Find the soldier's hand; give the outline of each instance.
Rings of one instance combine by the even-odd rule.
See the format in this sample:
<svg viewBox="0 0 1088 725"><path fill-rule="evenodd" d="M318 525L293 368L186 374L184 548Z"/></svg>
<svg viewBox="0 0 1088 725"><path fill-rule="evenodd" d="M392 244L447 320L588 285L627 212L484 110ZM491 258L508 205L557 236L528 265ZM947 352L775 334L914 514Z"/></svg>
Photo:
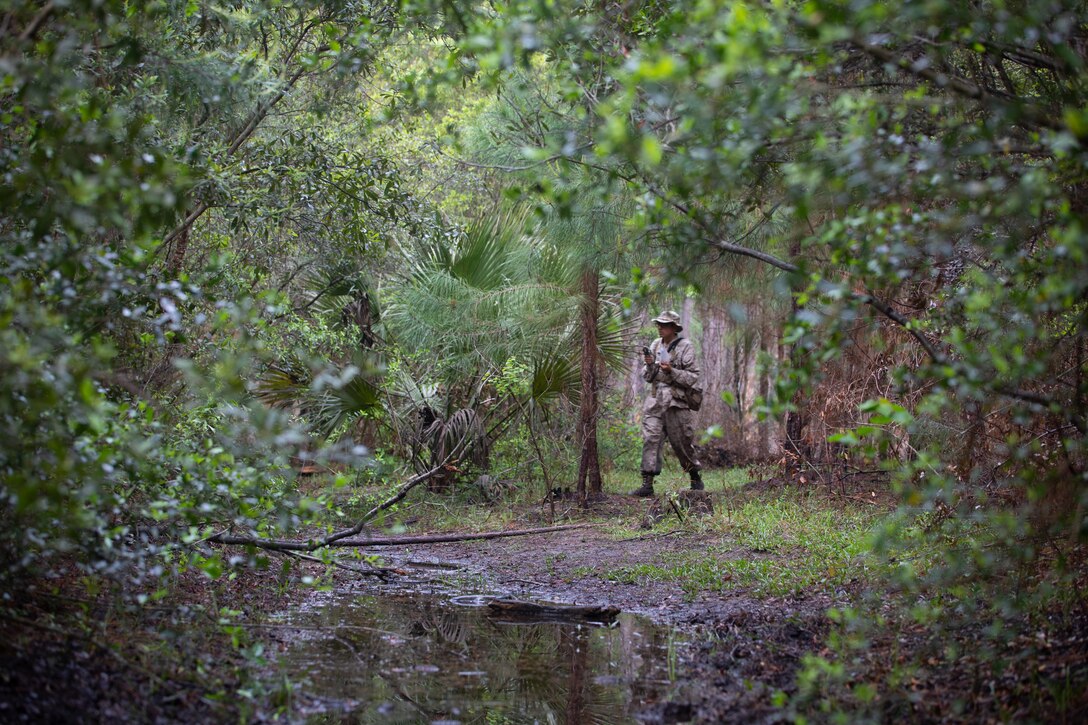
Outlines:
<svg viewBox="0 0 1088 725"><path fill-rule="evenodd" d="M645 365L649 365L653 363L653 359L652 355L648 354L644 354L643 356Z"/></svg>
<svg viewBox="0 0 1088 725"><path fill-rule="evenodd" d="M665 372L667 372L671 371L672 367L670 363L666 362L662 362L658 365L660 365L660 369Z"/></svg>

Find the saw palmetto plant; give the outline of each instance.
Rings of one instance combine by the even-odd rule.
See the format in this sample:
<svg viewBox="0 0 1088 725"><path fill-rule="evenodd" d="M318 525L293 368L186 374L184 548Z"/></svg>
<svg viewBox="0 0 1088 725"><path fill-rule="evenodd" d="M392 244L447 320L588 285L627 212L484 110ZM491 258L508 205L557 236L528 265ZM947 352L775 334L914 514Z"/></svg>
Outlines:
<svg viewBox="0 0 1088 725"><path fill-rule="evenodd" d="M425 368L446 392L448 410L466 406L490 418L489 430L513 408L542 405L559 398L577 400L580 392L579 357L581 350L579 264L571 252L551 243L525 211L513 211L473 224L451 245L434 244L405 251L409 270L392 290L384 317L387 334L404 350L428 350ZM622 322L615 296L606 293L598 323L599 358L617 368L625 362L628 330ZM520 361L527 370L525 385L508 395L518 400L502 401L488 394L489 383L501 375L509 361Z"/></svg>

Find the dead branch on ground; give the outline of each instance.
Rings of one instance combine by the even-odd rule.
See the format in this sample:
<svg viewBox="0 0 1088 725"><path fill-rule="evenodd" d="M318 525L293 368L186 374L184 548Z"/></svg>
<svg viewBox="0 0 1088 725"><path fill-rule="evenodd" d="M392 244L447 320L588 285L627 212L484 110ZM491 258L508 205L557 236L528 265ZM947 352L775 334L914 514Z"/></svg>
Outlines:
<svg viewBox="0 0 1088 725"><path fill-rule="evenodd" d="M375 546L392 546L412 544L422 544L456 542L474 540L484 540L508 537L541 534L595 526L595 524L574 524L548 527L479 533L426 535L422 536L361 539L346 539L336 542L336 546L368 547Z"/></svg>

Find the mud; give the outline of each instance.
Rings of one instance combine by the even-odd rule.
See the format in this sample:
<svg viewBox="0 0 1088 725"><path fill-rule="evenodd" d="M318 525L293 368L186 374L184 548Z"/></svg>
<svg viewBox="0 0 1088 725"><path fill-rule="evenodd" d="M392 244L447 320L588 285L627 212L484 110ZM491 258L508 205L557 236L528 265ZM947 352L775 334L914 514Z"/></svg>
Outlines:
<svg viewBox="0 0 1088 725"><path fill-rule="evenodd" d="M524 537L411 546L397 551L381 550L384 563L411 572L391 582L350 581L350 573L337 574L337 588L366 593L427 590L428 582L486 590L521 598L618 608L672 629L691 644L678 652L677 680L669 695L637 714L640 722L744 722L781 720L782 714L771 702L776 691L792 692L801 655L818 647L826 629L825 612L837 599L826 595L802 597L757 597L742 586L691 595L677 582L640 581L632 584L608 578L608 572L620 567L660 563L671 554L706 550L708 546L722 543L720 538L677 530L617 540L597 527ZM596 512L610 507L627 518L650 506L650 502L616 498L597 503ZM737 555L752 556L752 551L738 550Z"/></svg>

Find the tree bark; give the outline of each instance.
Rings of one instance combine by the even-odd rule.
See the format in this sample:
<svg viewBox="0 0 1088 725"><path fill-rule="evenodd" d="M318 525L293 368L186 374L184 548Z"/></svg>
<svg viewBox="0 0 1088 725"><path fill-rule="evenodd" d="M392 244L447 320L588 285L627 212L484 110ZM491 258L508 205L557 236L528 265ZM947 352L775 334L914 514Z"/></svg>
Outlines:
<svg viewBox="0 0 1088 725"><path fill-rule="evenodd" d="M189 244L189 240L191 225L190 221L190 225L182 226L174 241L166 266L168 276L173 277L177 276L180 271ZM208 208L202 204L198 207Z"/></svg>
<svg viewBox="0 0 1088 725"><path fill-rule="evenodd" d="M681 320L681 324L690 338L691 332L691 328L695 302L693 297L686 296L682 303L680 312Z"/></svg>
<svg viewBox="0 0 1088 725"><path fill-rule="evenodd" d="M645 396L645 382L642 378L641 372L642 368L642 359L640 353L636 353L632 359L632 363L624 375L623 394L623 404L625 409L641 411L641 403ZM636 317L639 330L648 324L649 316L645 310L641 309ZM644 338L637 340L637 348L650 344L650 340Z"/></svg>
<svg viewBox="0 0 1088 725"><path fill-rule="evenodd" d="M728 357L725 342L727 326L727 313L720 304L705 302L700 305L699 316L703 323L701 341L701 359L703 375L704 397L702 408L698 415L698 427L704 428L714 425L720 426L724 436L721 445L729 446L734 437L729 424L731 410L722 398L722 393L731 388L728 371Z"/></svg>
<svg viewBox="0 0 1088 725"><path fill-rule="evenodd" d="M785 435L784 446L786 450L802 458L807 458L812 455L804 441L805 430L808 420L808 413L805 396L800 389L795 392L791 402L796 409L786 412L784 430ZM799 344L794 344L788 352L791 367L798 369L803 365L803 359L806 353L803 347ZM796 315L800 308L797 304L795 298L792 304L792 314Z"/></svg>
<svg viewBox="0 0 1088 725"><path fill-rule="evenodd" d="M597 620L612 620L621 613L618 608L609 606L587 605L545 604L507 598L496 598L488 603L488 607L493 611L505 614L516 615L528 618L559 620L565 619L570 620L584 619ZM573 720L570 722L581 722L581 720Z"/></svg>
<svg viewBox="0 0 1088 725"><path fill-rule="evenodd" d="M581 282L583 301L581 312L582 349L581 362L581 399L578 431L581 444L581 455L578 474L577 489L579 499L584 506L589 500L602 497L602 483L599 463L597 437L599 362L597 331L599 315L599 272L591 266L583 270Z"/></svg>
<svg viewBox="0 0 1088 725"><path fill-rule="evenodd" d="M759 348L768 355L773 355L774 349L774 336L771 331L771 327L766 314L761 312L761 322L759 334ZM769 419L758 423L759 441L759 457L763 458L770 454L770 440L769 431L771 423ZM769 397L772 372L762 370L759 374L759 395L765 400Z"/></svg>

